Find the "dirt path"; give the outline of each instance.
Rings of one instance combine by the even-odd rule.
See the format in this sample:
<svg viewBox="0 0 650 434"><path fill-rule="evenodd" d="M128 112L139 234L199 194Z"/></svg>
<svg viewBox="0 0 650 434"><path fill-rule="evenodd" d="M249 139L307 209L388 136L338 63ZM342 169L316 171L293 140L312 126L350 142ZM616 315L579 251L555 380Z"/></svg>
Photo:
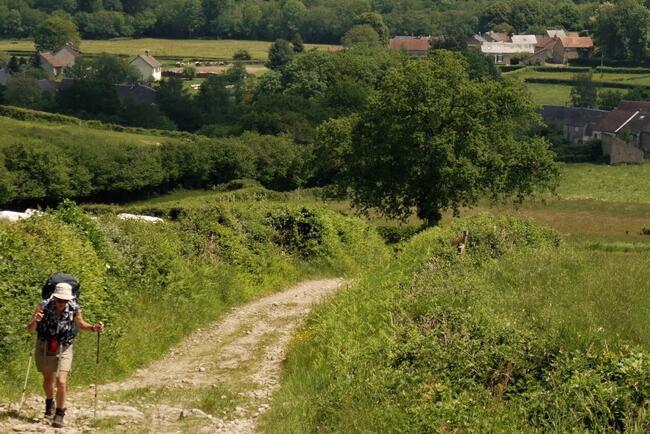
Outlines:
<svg viewBox="0 0 650 434"><path fill-rule="evenodd" d="M343 282L339 279L304 282L294 287L232 310L225 318L206 329L199 330L167 353L164 358L137 372L129 380L101 385L97 419L93 419L93 389L75 390L70 394L65 429L54 430L41 418L42 398L37 396L30 397L23 408L21 417L12 416L0 420L0 432L81 433L86 432L174 433L256 433L256 419L269 408L272 393L277 385L287 344L293 332L310 310L311 306L334 292ZM0 414L7 414L10 409L0 407Z"/></svg>

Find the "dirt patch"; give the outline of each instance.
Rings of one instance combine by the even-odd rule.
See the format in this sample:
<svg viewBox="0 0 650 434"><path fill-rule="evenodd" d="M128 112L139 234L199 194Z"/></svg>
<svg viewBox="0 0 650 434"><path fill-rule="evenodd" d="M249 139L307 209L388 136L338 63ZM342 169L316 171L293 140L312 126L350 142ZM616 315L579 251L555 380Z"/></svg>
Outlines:
<svg viewBox="0 0 650 434"><path fill-rule="evenodd" d="M269 408L272 394L278 384L287 344L294 332L313 305L334 292L343 282L340 278L305 282L294 287L232 310L224 319L196 332L168 352L164 358L137 372L130 378L124 381L101 385L97 419L93 417L93 389L75 390L70 393L65 429L54 430L41 417L43 403L42 397L34 396L28 399L19 417L15 413L16 405L0 407L0 432L80 433L84 432L177 433L255 433L257 418Z"/></svg>

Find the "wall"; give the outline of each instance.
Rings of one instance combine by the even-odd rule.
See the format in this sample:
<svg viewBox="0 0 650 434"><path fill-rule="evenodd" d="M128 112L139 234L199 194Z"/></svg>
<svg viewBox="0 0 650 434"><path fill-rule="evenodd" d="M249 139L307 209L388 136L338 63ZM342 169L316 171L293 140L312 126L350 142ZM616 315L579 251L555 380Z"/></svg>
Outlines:
<svg viewBox="0 0 650 434"><path fill-rule="evenodd" d="M627 143L611 134L603 133L602 136L602 148L604 156L609 156L609 164L630 163L640 163L644 161L644 152L640 149Z"/></svg>

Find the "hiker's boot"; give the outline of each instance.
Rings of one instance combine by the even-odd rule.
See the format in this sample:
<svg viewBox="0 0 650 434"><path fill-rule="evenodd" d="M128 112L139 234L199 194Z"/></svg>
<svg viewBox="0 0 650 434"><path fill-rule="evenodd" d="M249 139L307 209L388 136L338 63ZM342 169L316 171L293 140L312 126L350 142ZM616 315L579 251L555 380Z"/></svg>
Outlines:
<svg viewBox="0 0 650 434"><path fill-rule="evenodd" d="M56 428L60 428L64 427L64 418L66 409L57 408L55 414L53 421L52 426Z"/></svg>
<svg viewBox="0 0 650 434"><path fill-rule="evenodd" d="M45 412L44 417L48 419L53 419L55 415L55 406L54 399L46 399L45 404Z"/></svg>

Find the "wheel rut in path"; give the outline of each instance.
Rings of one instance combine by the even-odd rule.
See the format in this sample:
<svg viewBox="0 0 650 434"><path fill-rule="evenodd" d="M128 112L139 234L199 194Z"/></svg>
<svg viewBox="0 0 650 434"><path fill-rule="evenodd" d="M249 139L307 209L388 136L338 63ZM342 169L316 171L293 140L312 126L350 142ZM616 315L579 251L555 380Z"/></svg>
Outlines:
<svg viewBox="0 0 650 434"><path fill-rule="evenodd" d="M10 410L18 405L0 407L0 432L84 433L90 432L169 433L256 433L257 418L269 408L272 394L278 384L287 345L293 333L314 305L335 292L344 283L342 279L308 281L240 307L233 308L223 319L195 332L169 351L163 358L136 372L128 380L100 385L97 418L93 418L94 388L72 389L67 403L66 428L55 430L42 419L43 398L39 395L28 398L19 417Z"/></svg>

